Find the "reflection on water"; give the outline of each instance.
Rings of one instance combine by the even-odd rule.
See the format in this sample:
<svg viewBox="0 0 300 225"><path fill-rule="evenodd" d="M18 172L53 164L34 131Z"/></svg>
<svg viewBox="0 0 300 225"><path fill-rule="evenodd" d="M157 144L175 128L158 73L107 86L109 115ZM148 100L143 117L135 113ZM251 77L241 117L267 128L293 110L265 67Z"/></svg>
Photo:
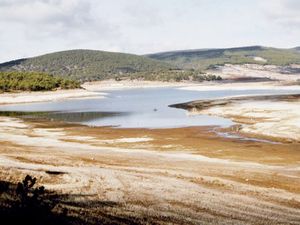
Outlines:
<svg viewBox="0 0 300 225"><path fill-rule="evenodd" d="M29 116L29 117L33 116L31 117L38 116L42 116L47 114L47 112L31 112L15 111L0 111L0 116L4 116L19 117L24 117Z"/></svg>
<svg viewBox="0 0 300 225"><path fill-rule="evenodd" d="M0 111L0 116L23 117L21 118L47 118L53 120L63 121L68 122L73 122L78 123L85 121L91 121L97 119L108 117L121 116L122 114L126 114L127 113L111 112L32 112L12 111Z"/></svg>
<svg viewBox="0 0 300 225"><path fill-rule="evenodd" d="M130 128L142 127L149 128L163 128L176 127L213 125L226 127L234 124L228 119L204 115L188 116L185 110L167 107L168 105L195 100L218 98L239 95L264 94L298 93L297 91L269 90L255 90L235 91L231 90L207 91L193 91L181 90L174 88L147 88L143 89L137 89L110 91L106 99L81 99L52 102L0 106L0 110L8 115L8 111L16 116L45 117L56 120L60 120L68 122L74 122L94 126L116 126Z"/></svg>
<svg viewBox="0 0 300 225"><path fill-rule="evenodd" d="M47 114L47 118L49 118L55 120L63 121L68 122L76 122L76 123L92 121L94 120L103 118L108 117L113 117L120 116L125 113L111 112L71 112L63 113L65 112L60 112L58 113L51 113Z"/></svg>

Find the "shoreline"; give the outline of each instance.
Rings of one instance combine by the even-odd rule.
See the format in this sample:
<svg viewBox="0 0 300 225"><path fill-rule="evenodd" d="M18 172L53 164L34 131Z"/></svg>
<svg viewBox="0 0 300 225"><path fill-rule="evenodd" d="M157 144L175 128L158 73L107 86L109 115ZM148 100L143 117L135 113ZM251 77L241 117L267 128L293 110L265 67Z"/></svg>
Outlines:
<svg viewBox="0 0 300 225"><path fill-rule="evenodd" d="M300 94L289 94L283 95L265 95L232 97L210 100L201 100L188 102L186 103L171 105L171 107L186 109L192 115L202 114L207 115L218 116L230 119L240 125L234 127L234 129L225 129L234 133L241 134L251 138L262 137L271 140L283 142L300 142Z"/></svg>
<svg viewBox="0 0 300 225"><path fill-rule="evenodd" d="M77 123L51 120L44 118L37 118L10 116L0 116L0 133L4 131L9 131L6 133L17 133L21 132L24 137L24 131L28 130L28 138L42 137L46 136L74 144L87 145L91 145L87 149L100 147L105 147L109 150L115 148L127 152L131 152L131 150L136 150L136 152L146 152L176 154L182 152L186 152L191 157L199 155L201 162L204 158L207 160L212 159L212 162L229 163L247 163L255 165L264 164L268 162L261 158L257 158L257 155L244 155L240 148L240 143L248 144L255 143L266 149L280 149L288 145L293 146L291 149L298 149L300 142L278 142L268 141L264 135L260 135L250 136L245 133L235 132L241 136L231 137L226 134L234 134L235 125L225 128L217 126L196 126L165 128L118 128L111 126L89 126ZM19 144L26 146L34 145L39 143L24 141L21 139L8 138L7 141L11 140ZM275 158L269 161L269 166L278 166L286 162L279 158ZM297 155L297 158L290 158L288 163L297 164L300 159ZM226 149L226 152L215 150L211 152L210 148L217 149L221 147ZM198 138L205 140L204 145L210 147L202 149L203 143L199 142ZM57 147L62 147L55 142L50 144L45 142L46 146L53 145ZM228 153L233 155L236 154L236 157L228 157ZM263 150L259 149L260 154L265 154ZM143 145L146 143L151 143L151 146ZM238 143L238 148L232 146ZM4 141L5 134L0 140ZM182 145L183 149L177 147ZM186 136L181 134L186 132ZM166 145L161 143L166 141ZM48 130L46 133L42 130Z"/></svg>
<svg viewBox="0 0 300 225"><path fill-rule="evenodd" d="M18 104L40 102L63 101L61 100L72 99L95 98L104 98L108 94L104 92L107 91L131 89L142 88L162 88L173 87L180 90L201 91L231 90L248 90L252 89L267 90L296 90L300 92L300 85L290 85L280 82L273 82L235 83L213 82L203 82L199 83L191 82L172 82L150 81L139 81L135 80L131 81L126 80L124 81L104 80L106 81L101 81L89 82L82 84L82 89L58 90L54 91L36 92L0 93L0 105L9 104Z"/></svg>
<svg viewBox="0 0 300 225"><path fill-rule="evenodd" d="M186 87L197 85L197 83L191 82L173 82L153 81L133 80L125 80L121 81L109 80L105 80L103 81L99 81L87 82L82 85L83 88L90 91L104 91L123 90L127 89L146 88L151 88L170 87L183 87L188 86Z"/></svg>
<svg viewBox="0 0 300 225"><path fill-rule="evenodd" d="M94 98L104 98L106 94L107 93L94 92L86 90L80 89L71 89L69 90L59 90L51 91L39 92L41 91L33 92L28 92L8 93L4 93L0 94L0 105L15 104L34 103L39 102L43 102L62 101L68 99L73 99Z"/></svg>
<svg viewBox="0 0 300 225"><path fill-rule="evenodd" d="M291 98L296 95L283 93L279 95L254 95L227 97L221 99L197 101L189 102L191 103L175 104L181 108L188 109L190 114L203 114L228 118L241 125L233 128L226 128L227 131L251 138L260 138L273 141L285 142L296 141L300 141L300 123L297 118L300 118L300 109L297 104L293 103ZM270 89L295 90L299 89L300 94L300 86L283 86L281 82L263 82L250 84L240 83L227 83L205 82L202 83L174 82L130 81L121 81L107 80L105 81L93 82L84 84L85 89L61 90L50 92L32 92L10 93L0 94L0 106L6 104L19 104L39 102L43 102L62 101L67 99L104 98L108 94L102 91L140 88L174 87L180 90L207 91L212 90L240 90L244 88L249 89L257 88L258 89ZM282 124L277 121L282 120Z"/></svg>
<svg viewBox="0 0 300 225"><path fill-rule="evenodd" d="M96 98L104 98L108 94L104 91L122 90L126 89L145 88L175 87L182 87L187 86L194 85L194 83L182 82L171 82L149 81L122 81L107 80L101 81L87 82L81 85L82 89L57 90L53 91L20 92L12 93L7 92L0 94L0 105L13 104L19 104L39 102L43 102L62 101L68 99L73 99Z"/></svg>
<svg viewBox="0 0 300 225"><path fill-rule="evenodd" d="M296 90L300 92L300 85L291 85L290 83L275 81L269 82L271 81L268 81L264 82L236 82L228 83L222 82L218 83L214 82L205 82L194 85L184 86L185 87L180 87L178 88L182 90L197 91L206 91L237 90L254 90L252 89L261 90L288 90L286 91L292 90Z"/></svg>

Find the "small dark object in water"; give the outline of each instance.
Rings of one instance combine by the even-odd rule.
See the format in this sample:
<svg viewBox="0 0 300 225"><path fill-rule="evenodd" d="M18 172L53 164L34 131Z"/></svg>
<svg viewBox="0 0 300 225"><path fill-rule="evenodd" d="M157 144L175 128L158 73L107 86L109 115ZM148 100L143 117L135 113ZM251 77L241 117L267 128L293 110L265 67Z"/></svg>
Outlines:
<svg viewBox="0 0 300 225"><path fill-rule="evenodd" d="M154 111L156 111L154 112L158 111L155 107L153 110Z"/></svg>
<svg viewBox="0 0 300 225"><path fill-rule="evenodd" d="M48 174L53 175L58 175L65 174L65 172L55 171L44 171Z"/></svg>

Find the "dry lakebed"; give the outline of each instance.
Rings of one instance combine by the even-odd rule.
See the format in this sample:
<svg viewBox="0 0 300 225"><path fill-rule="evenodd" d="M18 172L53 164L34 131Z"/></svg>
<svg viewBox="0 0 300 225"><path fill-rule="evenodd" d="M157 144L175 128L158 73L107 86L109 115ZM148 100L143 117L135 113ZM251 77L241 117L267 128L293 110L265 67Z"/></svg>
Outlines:
<svg viewBox="0 0 300 225"><path fill-rule="evenodd" d="M156 97L166 89L134 89L113 91L98 98L94 95L84 94L85 99L16 105L1 105L0 109L7 113L0 116L0 178L5 181L18 182L27 174L37 177L39 184L63 194L72 195L72 204L61 203L61 207L66 207L73 216L84 217L88 221L100 220L105 224L249 224L300 224L300 98L296 91L292 93L272 93L260 91L253 93L235 91L228 96L222 96L222 89L206 99L209 86L204 88L206 92L201 92L201 88L190 85L187 89L194 89L194 92L181 90L177 86L176 91L170 89L169 100L163 101ZM90 101L89 107L85 108L85 112L94 112L102 107L104 112L116 113L113 106L125 101L122 96L136 101L142 92L147 100L153 92L157 109L143 104L141 99L139 105L128 105L128 110L121 115L95 117L99 114L80 114L67 114L61 117L26 116L18 114L8 116L10 112L23 111L39 111L38 108L57 113L63 104L69 112L78 113L78 109L72 106L79 106L82 101ZM153 127L139 125L144 121L154 121ZM173 93L189 93L183 99ZM220 117L217 124L207 122ZM171 104L188 110L167 107ZM163 117L172 111L177 116ZM143 106L147 111L133 110ZM132 118L138 118L137 123ZM115 127L118 122L121 126Z"/></svg>

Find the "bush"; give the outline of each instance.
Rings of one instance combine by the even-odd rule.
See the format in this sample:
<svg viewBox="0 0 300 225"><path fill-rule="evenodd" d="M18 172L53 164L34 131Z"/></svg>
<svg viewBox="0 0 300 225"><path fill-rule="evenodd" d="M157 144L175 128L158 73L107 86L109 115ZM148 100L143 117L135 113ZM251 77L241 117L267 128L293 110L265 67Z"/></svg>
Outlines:
<svg viewBox="0 0 300 225"><path fill-rule="evenodd" d="M0 72L0 91L4 92L11 91L41 91L54 90L58 88L66 89L75 88L79 88L81 83L69 79L59 78L53 76L48 74L43 73L31 72Z"/></svg>
<svg viewBox="0 0 300 225"><path fill-rule="evenodd" d="M23 180L16 185L8 182L0 181L0 223L2 224L21 225L19 224L41 225L39 224L48 225L53 225L58 224L62 225L77 224L83 224L75 222L80 220L74 220L74 218L67 216L67 209L63 208L61 212L57 212L53 207L60 208L59 204L61 200L61 196L58 195L53 192L46 191L44 187L42 186L37 187L36 184L37 179L27 175Z"/></svg>

